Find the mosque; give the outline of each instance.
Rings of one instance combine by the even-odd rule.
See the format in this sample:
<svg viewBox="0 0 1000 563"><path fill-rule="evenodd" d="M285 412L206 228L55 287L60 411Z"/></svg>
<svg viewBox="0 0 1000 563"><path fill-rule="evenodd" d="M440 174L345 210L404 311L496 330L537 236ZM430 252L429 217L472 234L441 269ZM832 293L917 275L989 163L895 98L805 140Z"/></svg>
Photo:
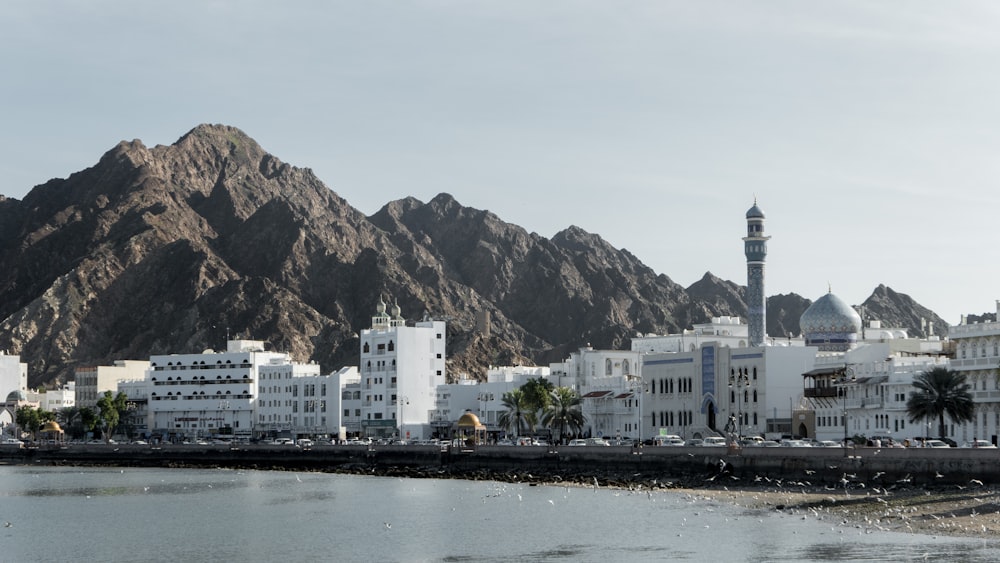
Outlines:
<svg viewBox="0 0 1000 563"><path fill-rule="evenodd" d="M642 378L649 389L641 420L644 434L676 434L690 440L729 431L743 436L794 437L834 441L847 434L897 436L922 434L906 421L905 403L915 374L946 361L945 344L935 336L925 340L909 338L904 329L884 328L875 320L865 327L857 311L830 291L815 301L800 317L801 337L770 339L766 334L765 266L769 236L765 235L765 215L756 201L746 214L747 233L743 240L747 266L747 325L743 325L738 318L719 317L676 335L643 335L633 340L633 351L642 352Z"/></svg>

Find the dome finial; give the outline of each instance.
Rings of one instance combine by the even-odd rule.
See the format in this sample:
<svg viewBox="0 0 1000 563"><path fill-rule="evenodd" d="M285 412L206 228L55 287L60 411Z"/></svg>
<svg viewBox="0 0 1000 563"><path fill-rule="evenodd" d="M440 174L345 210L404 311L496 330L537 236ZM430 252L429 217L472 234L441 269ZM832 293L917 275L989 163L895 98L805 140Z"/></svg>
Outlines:
<svg viewBox="0 0 1000 563"><path fill-rule="evenodd" d="M832 285L828 280L828 293L832 293Z"/></svg>

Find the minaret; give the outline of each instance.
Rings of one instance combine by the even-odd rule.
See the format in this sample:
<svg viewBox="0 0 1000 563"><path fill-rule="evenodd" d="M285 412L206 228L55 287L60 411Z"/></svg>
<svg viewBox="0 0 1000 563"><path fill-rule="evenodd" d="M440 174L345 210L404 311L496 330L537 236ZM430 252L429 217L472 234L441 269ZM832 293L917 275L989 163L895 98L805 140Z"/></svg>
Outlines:
<svg viewBox="0 0 1000 563"><path fill-rule="evenodd" d="M766 336L766 298L764 286L764 268L767 250L767 241L770 237L764 235L764 214L757 205L756 198L753 206L746 212L747 226L747 236L743 238L747 263L747 293L749 344L752 347L764 345Z"/></svg>

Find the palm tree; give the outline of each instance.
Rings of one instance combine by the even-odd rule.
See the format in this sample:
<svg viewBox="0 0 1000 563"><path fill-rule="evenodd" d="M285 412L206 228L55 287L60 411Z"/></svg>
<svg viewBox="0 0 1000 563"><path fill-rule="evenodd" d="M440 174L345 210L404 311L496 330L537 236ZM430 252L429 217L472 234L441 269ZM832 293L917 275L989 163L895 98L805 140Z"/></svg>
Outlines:
<svg viewBox="0 0 1000 563"><path fill-rule="evenodd" d="M574 434L582 429L585 423L585 417L582 412L582 400L573 389L566 387L559 387L551 391L549 405L545 408L542 418L542 423L554 430L558 430L557 439L561 441L565 429L569 428Z"/></svg>
<svg viewBox="0 0 1000 563"><path fill-rule="evenodd" d="M518 436L522 427L528 422L529 414L527 400L523 391L519 388L506 393L502 397L502 403L506 410L499 415L498 420L499 425L508 430L512 430L515 436Z"/></svg>
<svg viewBox="0 0 1000 563"><path fill-rule="evenodd" d="M945 437L945 413L956 423L973 422L975 406L964 374L944 367L935 367L918 375L913 384L917 390L911 393L907 403L907 412L910 423L936 416L939 423L939 437Z"/></svg>

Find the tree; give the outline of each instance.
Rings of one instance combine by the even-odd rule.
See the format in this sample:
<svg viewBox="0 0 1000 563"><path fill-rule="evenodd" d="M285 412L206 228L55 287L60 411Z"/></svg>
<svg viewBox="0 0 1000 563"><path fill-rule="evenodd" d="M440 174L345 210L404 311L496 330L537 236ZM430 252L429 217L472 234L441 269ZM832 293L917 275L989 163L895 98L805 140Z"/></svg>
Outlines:
<svg viewBox="0 0 1000 563"><path fill-rule="evenodd" d="M907 401L907 413L910 423L934 417L939 420L939 437L945 437L945 414L954 421L958 423L974 421L975 406L964 374L944 367L935 367L918 375L913 384L917 390L911 393Z"/></svg>
<svg viewBox="0 0 1000 563"><path fill-rule="evenodd" d="M508 430L512 430L515 436L520 435L520 431L527 421L528 405L523 389L519 388L505 393L502 397L502 404L506 410L499 415L498 420L499 425Z"/></svg>
<svg viewBox="0 0 1000 563"><path fill-rule="evenodd" d="M81 415L82 407L70 406L61 408L56 411L56 419L61 425L66 434L76 437L80 437L82 433Z"/></svg>
<svg viewBox="0 0 1000 563"><path fill-rule="evenodd" d="M554 430L558 430L557 439L561 440L567 427L575 434L581 430L585 423L585 417L582 412L582 400L573 389L566 387L558 387L551 392L549 405L545 410L542 417L542 423Z"/></svg>
<svg viewBox="0 0 1000 563"><path fill-rule="evenodd" d="M22 432L26 430L31 433L32 439L36 439L36 434L44 423L55 419L55 413L34 407L27 405L22 405L17 410L15 414L15 421Z"/></svg>
<svg viewBox="0 0 1000 563"><path fill-rule="evenodd" d="M101 428L105 441L110 440L123 417L127 415L128 409L128 401L125 392L119 392L116 396L110 391L105 391L104 395L98 400L97 405L99 411L97 415L98 422Z"/></svg>
<svg viewBox="0 0 1000 563"><path fill-rule="evenodd" d="M99 421L96 413L89 407L82 407L79 411L80 420L85 432L93 432L97 427Z"/></svg>
<svg viewBox="0 0 1000 563"><path fill-rule="evenodd" d="M524 395L526 413L524 417L530 432L534 433L536 423L538 422L540 417L548 407L551 401L551 393L555 387L549 380L542 377L528 379L520 388Z"/></svg>

